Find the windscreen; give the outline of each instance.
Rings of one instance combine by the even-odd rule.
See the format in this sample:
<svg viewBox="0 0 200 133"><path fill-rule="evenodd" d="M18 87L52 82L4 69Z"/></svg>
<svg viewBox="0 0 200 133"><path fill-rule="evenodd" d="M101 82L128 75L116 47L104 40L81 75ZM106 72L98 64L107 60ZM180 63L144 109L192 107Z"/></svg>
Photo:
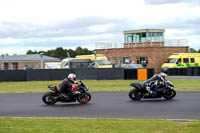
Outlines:
<svg viewBox="0 0 200 133"><path fill-rule="evenodd" d="M100 65L113 65L107 60L97 60L97 63Z"/></svg>
<svg viewBox="0 0 200 133"><path fill-rule="evenodd" d="M170 58L168 61L168 63L175 63L177 59L178 58Z"/></svg>

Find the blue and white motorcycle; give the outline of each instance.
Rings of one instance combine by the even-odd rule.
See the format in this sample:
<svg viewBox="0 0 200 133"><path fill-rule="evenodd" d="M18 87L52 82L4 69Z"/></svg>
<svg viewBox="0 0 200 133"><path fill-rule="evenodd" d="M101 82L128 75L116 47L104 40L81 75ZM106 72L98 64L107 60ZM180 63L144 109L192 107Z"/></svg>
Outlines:
<svg viewBox="0 0 200 133"><path fill-rule="evenodd" d="M135 100L141 100L143 98L145 99L150 98L162 98L162 97L168 100L174 98L176 95L176 91L174 89L174 84L167 80L165 80L159 87L155 86L151 86L152 93L150 93L146 90L145 85L139 82L132 83L129 85L133 87L133 88L129 93L129 95L130 99Z"/></svg>

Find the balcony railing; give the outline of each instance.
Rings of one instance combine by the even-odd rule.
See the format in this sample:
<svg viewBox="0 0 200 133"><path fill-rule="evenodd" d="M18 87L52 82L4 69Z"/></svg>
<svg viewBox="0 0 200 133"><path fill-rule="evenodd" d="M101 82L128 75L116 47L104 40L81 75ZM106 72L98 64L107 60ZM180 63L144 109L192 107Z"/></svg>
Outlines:
<svg viewBox="0 0 200 133"><path fill-rule="evenodd" d="M164 45L163 45L162 46L160 41L160 43L158 42L151 42L135 43L125 43L128 44L129 47L153 47L156 45L152 45L153 43L157 43L156 47L157 46L163 47L173 47L173 46L175 47L188 46L188 41L185 39L168 39L164 40ZM95 48L98 49L107 49L120 48L124 48L124 43L122 42L113 42L106 41L102 42L97 42ZM131 46L132 45L134 46ZM163 42L162 43L163 44Z"/></svg>
<svg viewBox="0 0 200 133"><path fill-rule="evenodd" d="M168 47L169 45L169 47L172 46L188 46L188 41L185 39L166 39L164 42L164 46Z"/></svg>
<svg viewBox="0 0 200 133"><path fill-rule="evenodd" d="M118 48L124 48L124 46L123 42L110 42L104 41L106 42L98 42L96 43L96 47L94 48L99 49L105 49Z"/></svg>

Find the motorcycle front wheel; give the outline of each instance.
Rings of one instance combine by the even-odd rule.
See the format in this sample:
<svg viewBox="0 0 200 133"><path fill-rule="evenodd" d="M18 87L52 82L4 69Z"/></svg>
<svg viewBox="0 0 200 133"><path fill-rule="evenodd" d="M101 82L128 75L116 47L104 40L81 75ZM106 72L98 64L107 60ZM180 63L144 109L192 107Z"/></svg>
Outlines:
<svg viewBox="0 0 200 133"><path fill-rule="evenodd" d="M89 93L83 93L79 95L77 99L79 103L85 104L89 102L91 99L91 94Z"/></svg>
<svg viewBox="0 0 200 133"><path fill-rule="evenodd" d="M139 90L134 88L135 89L132 89L129 93L129 98L132 100L139 100L143 97L143 93Z"/></svg>
<svg viewBox="0 0 200 133"><path fill-rule="evenodd" d="M176 95L176 91L174 90L169 90L171 91L167 91L163 96L164 98L168 100L174 98Z"/></svg>
<svg viewBox="0 0 200 133"><path fill-rule="evenodd" d="M55 101L56 94L52 92L48 92L44 94L42 98L43 102L48 105L52 105L56 103L57 101L56 99Z"/></svg>

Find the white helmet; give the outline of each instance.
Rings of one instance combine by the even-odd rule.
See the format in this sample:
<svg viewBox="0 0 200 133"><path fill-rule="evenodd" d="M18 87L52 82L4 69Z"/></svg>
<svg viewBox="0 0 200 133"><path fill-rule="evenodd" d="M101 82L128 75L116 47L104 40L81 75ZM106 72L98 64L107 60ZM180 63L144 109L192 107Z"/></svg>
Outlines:
<svg viewBox="0 0 200 133"><path fill-rule="evenodd" d="M161 72L160 75L165 79L167 76L167 74L163 72Z"/></svg>
<svg viewBox="0 0 200 133"><path fill-rule="evenodd" d="M72 80L76 80L76 75L72 73L71 72L68 76L68 79Z"/></svg>

